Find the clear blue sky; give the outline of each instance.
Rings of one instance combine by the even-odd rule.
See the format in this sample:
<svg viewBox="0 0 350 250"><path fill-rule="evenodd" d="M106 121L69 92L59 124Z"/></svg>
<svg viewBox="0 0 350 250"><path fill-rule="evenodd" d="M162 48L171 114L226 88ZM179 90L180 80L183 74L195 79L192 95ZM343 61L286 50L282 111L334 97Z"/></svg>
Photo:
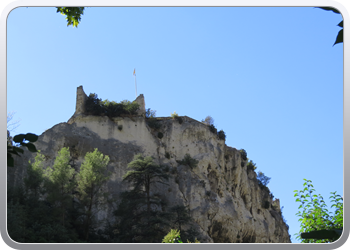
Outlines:
<svg viewBox="0 0 350 250"><path fill-rule="evenodd" d="M245 149L260 171L272 178L268 186L274 195L280 200L293 242L297 242L294 235L299 231L299 223L296 215L299 204L295 202L293 190L302 189L303 178L312 180L315 188L327 201L331 191L336 191L343 196L343 43L332 46L340 29L337 25L342 19L341 15L311 7L250 7L142 8L109 8L95 7L86 9L78 28L67 27L65 18L52 7L14 9L7 19L7 110L16 112L14 120L20 119L20 125L12 134L32 132L39 135L56 124L67 121L75 112L76 88L82 84L86 93L97 93L99 98L117 101L136 99L133 72L136 67L138 95L143 92L147 107L157 111L157 116L168 116L175 111L180 115L186 115L200 121L208 115L213 117L218 130L223 129L227 135L226 144L237 149Z"/></svg>

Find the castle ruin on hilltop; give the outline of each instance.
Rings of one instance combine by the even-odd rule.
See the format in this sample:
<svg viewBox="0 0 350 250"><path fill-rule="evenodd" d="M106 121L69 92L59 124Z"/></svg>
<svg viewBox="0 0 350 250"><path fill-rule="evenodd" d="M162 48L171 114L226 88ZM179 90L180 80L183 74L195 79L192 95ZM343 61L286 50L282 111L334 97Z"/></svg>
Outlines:
<svg viewBox="0 0 350 250"><path fill-rule="evenodd" d="M80 115L86 114L86 107L85 103L88 97L87 96L83 89L83 87L81 84L78 88L77 86L76 103L76 105L75 112L71 118L70 119L70 120ZM144 96L145 95L141 94L133 101L136 102L139 104L139 108L137 112L137 115L142 116L144 116L146 112L145 107L145 103Z"/></svg>

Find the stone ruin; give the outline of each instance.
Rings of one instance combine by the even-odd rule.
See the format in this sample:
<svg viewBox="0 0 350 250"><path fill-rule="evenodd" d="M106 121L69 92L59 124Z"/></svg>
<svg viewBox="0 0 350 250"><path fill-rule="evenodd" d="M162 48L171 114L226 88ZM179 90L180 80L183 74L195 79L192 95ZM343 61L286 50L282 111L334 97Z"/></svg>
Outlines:
<svg viewBox="0 0 350 250"><path fill-rule="evenodd" d="M81 115L85 114L86 110L85 103L87 99L87 96L83 89L83 87L81 84L78 88L77 86L76 103L76 105L75 112L72 117L71 119L80 115ZM140 106L138 111L137 112L138 115L140 116L144 116L146 112L145 107L145 102L144 95L142 94L140 94L134 101L138 103Z"/></svg>

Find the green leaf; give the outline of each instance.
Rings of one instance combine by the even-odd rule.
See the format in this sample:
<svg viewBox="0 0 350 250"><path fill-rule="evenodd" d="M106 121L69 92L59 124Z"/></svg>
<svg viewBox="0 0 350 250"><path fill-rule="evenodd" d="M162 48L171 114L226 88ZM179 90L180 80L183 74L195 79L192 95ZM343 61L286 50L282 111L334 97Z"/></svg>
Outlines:
<svg viewBox="0 0 350 250"><path fill-rule="evenodd" d="M15 135L13 138L13 141L17 143L19 143L23 142L23 141L25 138L25 134L17 134L19 135Z"/></svg>
<svg viewBox="0 0 350 250"><path fill-rule="evenodd" d="M31 142L33 142L37 141L38 137L38 136L32 133L28 133L25 135L25 139Z"/></svg>
<svg viewBox="0 0 350 250"><path fill-rule="evenodd" d="M334 45L339 43L343 43L343 29L341 29L338 34L335 42L333 45L334 47Z"/></svg>
<svg viewBox="0 0 350 250"><path fill-rule="evenodd" d="M25 144L22 146L26 146L30 152L37 152L37 150L34 144L30 143L24 143L26 144L22 143Z"/></svg>
<svg viewBox="0 0 350 250"><path fill-rule="evenodd" d="M318 7L318 8L328 11L333 11L335 13L340 14L340 13L337 9L330 7Z"/></svg>

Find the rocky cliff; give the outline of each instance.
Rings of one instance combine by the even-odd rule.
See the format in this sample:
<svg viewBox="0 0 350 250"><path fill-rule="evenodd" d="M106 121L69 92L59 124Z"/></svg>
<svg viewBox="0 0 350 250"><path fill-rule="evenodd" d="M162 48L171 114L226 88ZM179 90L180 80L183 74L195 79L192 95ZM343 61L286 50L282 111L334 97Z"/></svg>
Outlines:
<svg viewBox="0 0 350 250"><path fill-rule="evenodd" d="M145 156L153 156L157 164L169 165L171 177L169 181L170 186L165 186L161 184L154 186L152 192L159 192L166 197L170 205L182 204L188 207L195 222L202 235L202 242L223 243L257 242L262 243L291 243L288 228L283 220L278 199L273 199L268 190L260 187L257 180L255 170L247 170L247 160L243 159L240 151L234 148L226 146L224 140L219 140L218 136L210 131L207 125L185 116L180 121L169 117L157 118L161 126L157 131L147 125L147 120L142 114L131 117L121 117L111 118L104 116L97 116L85 115L78 104L78 100L84 100L78 87L77 102L77 111L67 123L61 123L44 132L34 144L46 158L46 166L52 166L58 151L63 147L69 147L74 163L79 166L87 152L92 152L96 147L104 154L110 157L109 168L113 173L106 187L107 191L117 199L120 193L128 188L122 181L122 177L127 171L127 164L132 161L135 154L141 153ZM16 167L8 170L8 184L17 184L25 174L25 167L29 160L33 161L35 155L25 151L24 155L15 158ZM197 167L192 169L176 162L183 159L186 153L199 162ZM111 206L97 215L100 220L110 218L115 207ZM145 109L143 96L141 102ZM163 137L157 135L161 132Z"/></svg>

